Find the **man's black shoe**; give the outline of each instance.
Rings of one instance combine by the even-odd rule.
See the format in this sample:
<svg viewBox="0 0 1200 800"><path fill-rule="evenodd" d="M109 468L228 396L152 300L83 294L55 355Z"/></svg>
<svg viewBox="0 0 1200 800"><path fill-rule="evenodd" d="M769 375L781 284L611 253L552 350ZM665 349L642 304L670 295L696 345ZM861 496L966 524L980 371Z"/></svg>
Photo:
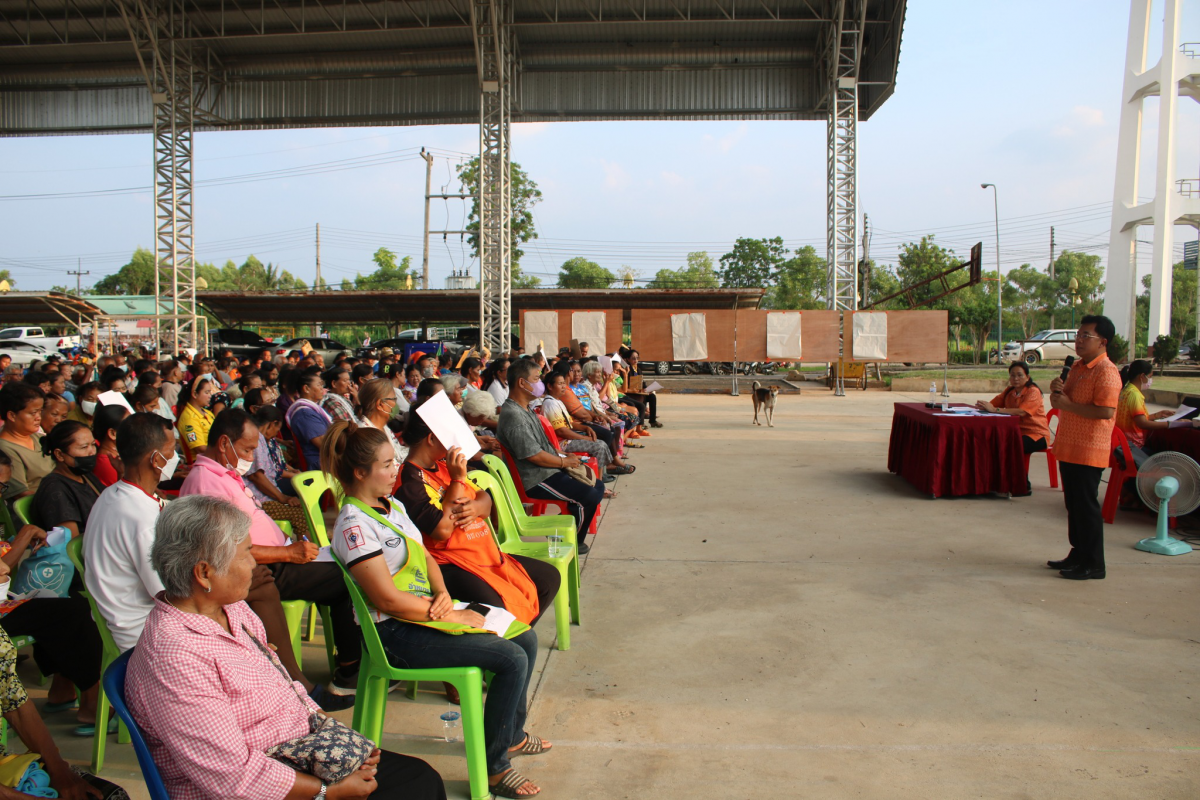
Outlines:
<svg viewBox="0 0 1200 800"><path fill-rule="evenodd" d="M1076 566L1068 569L1060 570L1060 575L1064 578L1072 580L1082 580L1103 579L1107 576L1104 568L1095 568L1080 566Z"/></svg>
<svg viewBox="0 0 1200 800"><path fill-rule="evenodd" d="M577 554L580 555L587 554L590 549L589 545L585 542L581 540L577 545Z"/></svg>
<svg viewBox="0 0 1200 800"><path fill-rule="evenodd" d="M1046 562L1049 568L1059 570L1070 569L1076 566L1074 562L1068 558L1067 559L1057 560L1050 560Z"/></svg>

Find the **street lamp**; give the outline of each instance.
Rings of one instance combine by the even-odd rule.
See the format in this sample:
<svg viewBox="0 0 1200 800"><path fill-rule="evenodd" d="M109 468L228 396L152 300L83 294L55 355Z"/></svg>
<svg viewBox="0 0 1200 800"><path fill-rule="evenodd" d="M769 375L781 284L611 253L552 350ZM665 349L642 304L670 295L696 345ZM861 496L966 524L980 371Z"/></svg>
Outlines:
<svg viewBox="0 0 1200 800"><path fill-rule="evenodd" d="M1079 285L1078 280L1074 277L1072 277L1069 282L1068 287L1071 297L1072 323L1072 328L1075 328L1075 306L1079 304L1079 296L1078 291Z"/></svg>
<svg viewBox="0 0 1200 800"><path fill-rule="evenodd" d="M1001 363L1003 350L1002 303L1002 278L1001 274L998 217L998 189L994 183L981 183L981 189L992 188L994 195L995 231L996 241L997 273L998 332L997 363Z"/></svg>

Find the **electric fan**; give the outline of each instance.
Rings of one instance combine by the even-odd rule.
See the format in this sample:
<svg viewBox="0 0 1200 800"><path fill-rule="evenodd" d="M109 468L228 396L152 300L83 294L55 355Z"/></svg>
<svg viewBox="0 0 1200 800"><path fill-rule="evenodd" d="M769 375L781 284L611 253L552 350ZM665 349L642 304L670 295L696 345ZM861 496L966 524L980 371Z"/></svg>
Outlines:
<svg viewBox="0 0 1200 800"><path fill-rule="evenodd" d="M1137 489L1142 500L1150 507L1158 506L1157 537L1140 540L1135 546L1139 550L1165 555L1180 555L1193 551L1191 546L1168 535L1169 516L1181 517L1200 507L1200 464L1191 458L1179 452L1167 451L1150 456L1139 469L1136 478Z"/></svg>

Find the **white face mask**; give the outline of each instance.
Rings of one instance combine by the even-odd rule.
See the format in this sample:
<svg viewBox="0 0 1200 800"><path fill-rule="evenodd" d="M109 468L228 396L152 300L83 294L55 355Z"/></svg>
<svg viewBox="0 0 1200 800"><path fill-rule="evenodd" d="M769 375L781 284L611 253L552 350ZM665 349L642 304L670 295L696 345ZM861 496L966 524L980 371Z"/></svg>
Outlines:
<svg viewBox="0 0 1200 800"><path fill-rule="evenodd" d="M95 401L81 400L81 406L83 413L89 416L93 416L97 407L97 402Z"/></svg>
<svg viewBox="0 0 1200 800"><path fill-rule="evenodd" d="M253 464L253 462L236 456L236 449L235 451L236 465L231 467L240 476L245 476L250 470Z"/></svg>
<svg viewBox="0 0 1200 800"><path fill-rule="evenodd" d="M160 482L168 481L172 478L180 460L178 452L172 454L171 458L167 460L161 470L160 477Z"/></svg>
<svg viewBox="0 0 1200 800"><path fill-rule="evenodd" d="M1149 389L1152 385L1153 379L1148 377L1144 386L1145 389Z"/></svg>

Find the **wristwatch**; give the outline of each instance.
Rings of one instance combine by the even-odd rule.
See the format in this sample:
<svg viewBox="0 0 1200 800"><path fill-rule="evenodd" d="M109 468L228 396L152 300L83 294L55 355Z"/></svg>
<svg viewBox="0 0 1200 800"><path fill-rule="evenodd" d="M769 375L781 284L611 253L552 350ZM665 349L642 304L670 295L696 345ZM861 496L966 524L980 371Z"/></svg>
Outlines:
<svg viewBox="0 0 1200 800"><path fill-rule="evenodd" d="M318 794L314 795L313 800L326 800L326 798L328 787L326 784L322 783L321 788Z"/></svg>

